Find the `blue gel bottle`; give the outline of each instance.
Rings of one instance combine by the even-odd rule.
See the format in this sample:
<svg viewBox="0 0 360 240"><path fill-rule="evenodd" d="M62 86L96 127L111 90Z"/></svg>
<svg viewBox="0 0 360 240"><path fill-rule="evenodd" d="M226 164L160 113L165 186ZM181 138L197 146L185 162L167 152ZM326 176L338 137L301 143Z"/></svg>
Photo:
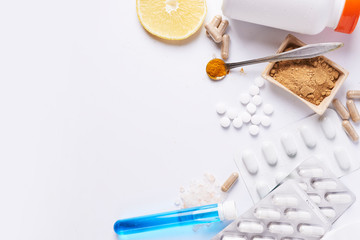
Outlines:
<svg viewBox="0 0 360 240"><path fill-rule="evenodd" d="M228 202L197 207L190 208L174 211L138 217L120 220L117 221L114 225L114 231L119 235L127 235L141 233L149 231L157 230L188 225L192 225L209 223L221 221L226 220L234 220L237 216L237 212L235 202L231 201L226 201Z"/></svg>

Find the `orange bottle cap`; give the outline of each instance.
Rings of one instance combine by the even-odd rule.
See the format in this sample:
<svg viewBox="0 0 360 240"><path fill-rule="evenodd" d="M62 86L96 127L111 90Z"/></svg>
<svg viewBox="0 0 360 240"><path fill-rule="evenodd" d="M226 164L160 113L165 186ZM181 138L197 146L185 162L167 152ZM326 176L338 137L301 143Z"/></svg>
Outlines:
<svg viewBox="0 0 360 240"><path fill-rule="evenodd" d="M344 9L337 27L336 27L335 31L351 34L354 31L358 21L360 13L360 1L358 0L346 0L345 3Z"/></svg>

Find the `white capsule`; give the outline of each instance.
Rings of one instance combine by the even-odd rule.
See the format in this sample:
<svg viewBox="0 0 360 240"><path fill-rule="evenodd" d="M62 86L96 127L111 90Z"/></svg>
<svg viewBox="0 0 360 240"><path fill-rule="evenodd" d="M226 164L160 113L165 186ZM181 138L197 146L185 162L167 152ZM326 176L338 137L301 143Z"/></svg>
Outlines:
<svg viewBox="0 0 360 240"><path fill-rule="evenodd" d="M273 166L277 165L278 159L275 146L272 142L263 142L262 145L262 152L265 159L268 164L268 165Z"/></svg>
<svg viewBox="0 0 360 240"><path fill-rule="evenodd" d="M238 224L238 230L243 233L258 233L258 234L263 232L264 230L264 228L262 224L257 222L245 221L243 221Z"/></svg>
<svg viewBox="0 0 360 240"><path fill-rule="evenodd" d="M303 182L299 182L298 184L301 189L305 191L309 190L308 189L308 185L307 184Z"/></svg>
<svg viewBox="0 0 360 240"><path fill-rule="evenodd" d="M255 217L256 217L259 219L278 220L281 218L281 213L279 211L269 208L257 208L254 213Z"/></svg>
<svg viewBox="0 0 360 240"><path fill-rule="evenodd" d="M251 96L249 94L245 93L243 93L242 95L241 93L239 100L241 104L246 105L250 102L250 100Z"/></svg>
<svg viewBox="0 0 360 240"><path fill-rule="evenodd" d="M257 111L257 109L256 105L252 104L254 103L251 103L247 104L246 108L248 112L252 115Z"/></svg>
<svg viewBox="0 0 360 240"><path fill-rule="evenodd" d="M221 237L221 240L246 240L246 238L241 236L227 235L225 235Z"/></svg>
<svg viewBox="0 0 360 240"><path fill-rule="evenodd" d="M305 224L300 224L298 229L300 233L305 235L308 236L323 236L325 234L325 230L322 227L318 226L311 225Z"/></svg>
<svg viewBox="0 0 360 240"><path fill-rule="evenodd" d="M350 157L347 151L343 148L338 147L334 149L334 154L336 161L338 165L343 171L347 171L351 168Z"/></svg>
<svg viewBox="0 0 360 240"><path fill-rule="evenodd" d="M278 205L276 206L292 207L296 207L298 205L298 201L296 197L291 196L287 195L283 195L277 194L279 195L274 195L272 200L273 204Z"/></svg>
<svg viewBox="0 0 360 240"><path fill-rule="evenodd" d="M255 95L254 97L253 95L251 102L257 106L260 106L262 103L262 97L259 95Z"/></svg>
<svg viewBox="0 0 360 240"><path fill-rule="evenodd" d="M268 227L268 228L271 233L285 235L290 235L294 233L294 229L293 228L290 224L280 223L270 223Z"/></svg>
<svg viewBox="0 0 360 240"><path fill-rule="evenodd" d="M264 78L260 77L256 77L254 82L256 86L260 88L264 86L265 85L265 81Z"/></svg>
<svg viewBox="0 0 360 240"><path fill-rule="evenodd" d="M244 151L242 155L242 160L247 170L250 174L255 175L258 171L258 166L257 161L255 156L252 152L248 151Z"/></svg>
<svg viewBox="0 0 360 240"><path fill-rule="evenodd" d="M232 120L236 118L238 115L238 111L236 109L232 108L228 109L226 114L228 118Z"/></svg>
<svg viewBox="0 0 360 240"><path fill-rule="evenodd" d="M257 136L259 134L260 128L256 125L251 125L249 128L249 134L253 136Z"/></svg>
<svg viewBox="0 0 360 240"><path fill-rule="evenodd" d="M228 128L230 126L231 120L227 117L222 117L220 120L220 125L224 128Z"/></svg>
<svg viewBox="0 0 360 240"><path fill-rule="evenodd" d="M273 114L274 109L272 105L270 104L265 104L263 110L266 115L270 115Z"/></svg>
<svg viewBox="0 0 360 240"><path fill-rule="evenodd" d="M297 148L296 143L293 136L287 133L283 133L281 137L281 142L284 149L287 155L292 158L296 156L297 154Z"/></svg>
<svg viewBox="0 0 360 240"><path fill-rule="evenodd" d="M238 129L242 127L243 123L242 119L239 117L238 117L234 119L233 122L233 126Z"/></svg>
<svg viewBox="0 0 360 240"><path fill-rule="evenodd" d="M271 125L271 121L270 117L266 116L262 116L261 121L261 125L265 127L269 127Z"/></svg>
<svg viewBox="0 0 360 240"><path fill-rule="evenodd" d="M334 209L329 207L324 207L326 208L320 208L321 211L323 215L324 215L328 218L332 219L335 218L336 214L335 210Z"/></svg>
<svg viewBox="0 0 360 240"><path fill-rule="evenodd" d="M252 116L251 119L251 123L255 125L259 125L261 121L261 116L256 114Z"/></svg>
<svg viewBox="0 0 360 240"><path fill-rule="evenodd" d="M249 89L249 94L253 96L258 95L260 91L259 89L260 88L255 85L251 85Z"/></svg>
<svg viewBox="0 0 360 240"><path fill-rule="evenodd" d="M321 118L321 127L327 139L331 140L335 138L336 136L336 130L334 125L331 119L330 118L325 116Z"/></svg>
<svg viewBox="0 0 360 240"><path fill-rule="evenodd" d="M240 115L241 118L244 123L249 123L251 119L251 115L247 112L242 112Z"/></svg>
<svg viewBox="0 0 360 240"><path fill-rule="evenodd" d="M352 197L349 194L345 193L329 193L331 194L327 194L325 198L326 198L326 200L332 203L339 204L346 204L351 202L352 201Z"/></svg>
<svg viewBox="0 0 360 240"><path fill-rule="evenodd" d="M332 190L337 188L337 182L333 180L329 179L322 179L320 180L316 180L312 182L313 189L314 188L320 190Z"/></svg>
<svg viewBox="0 0 360 240"><path fill-rule="evenodd" d="M290 209L285 212L285 215L288 219L301 221L308 220L311 218L311 214L309 212L302 210Z"/></svg>
<svg viewBox="0 0 360 240"><path fill-rule="evenodd" d="M304 126L300 127L300 133L304 142L307 147L311 149L316 147L317 143L317 140L315 134L314 136L314 131L313 131L307 126Z"/></svg>
<svg viewBox="0 0 360 240"><path fill-rule="evenodd" d="M310 200L314 202L316 204L320 204L321 202L321 197L319 195L315 194L310 194L308 195L310 199Z"/></svg>
<svg viewBox="0 0 360 240"><path fill-rule="evenodd" d="M323 175L323 169L318 167L314 167L312 168L299 168L298 173L300 176L305 177L322 177Z"/></svg>
<svg viewBox="0 0 360 240"><path fill-rule="evenodd" d="M218 103L216 106L216 112L220 115L224 114L227 110L227 106L226 105L222 103Z"/></svg>
<svg viewBox="0 0 360 240"><path fill-rule="evenodd" d="M260 199L264 198L271 190L268 184L264 182L261 182L261 181L256 184L256 188L258 195Z"/></svg>

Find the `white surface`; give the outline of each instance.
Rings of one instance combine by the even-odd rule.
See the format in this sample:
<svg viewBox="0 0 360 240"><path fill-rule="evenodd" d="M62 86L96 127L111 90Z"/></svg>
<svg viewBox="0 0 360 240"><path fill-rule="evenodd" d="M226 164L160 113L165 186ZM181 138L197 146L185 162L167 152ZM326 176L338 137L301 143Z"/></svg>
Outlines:
<svg viewBox="0 0 360 240"><path fill-rule="evenodd" d="M209 82L204 70L206 63L214 56L220 57L220 48L206 37L204 29L189 40L177 43L160 40L149 35L138 22L134 1L95 0L31 1L0 1L0 113L0 193L0 239L55 240L94 240L117 239L112 228L114 221L121 218L174 209L179 187L189 184L191 179L200 179L207 170L224 182L230 173L236 170L233 155L239 147L257 141L245 131L229 131L221 128L214 107L219 101L237 102L240 93L247 90L267 64L245 67L245 75L235 70L221 82ZM229 62L273 54L288 32L230 20L229 34L231 41ZM347 89L360 89L359 46L360 32L359 26L353 35L345 35L328 30L316 36L295 35L306 42L343 41L346 47L327 55L351 72L337 96L344 102ZM267 83L261 93L264 101L272 103L275 107L272 126L261 133L268 133L310 114L311 110L287 93ZM194 233L190 230L174 236L158 234L148 239L208 239L221 229L218 225L209 229L203 228ZM241 179L231 191L229 198L237 201L240 214L252 206L251 200ZM335 223L335 228L353 222L360 214L359 201ZM341 179L360 198L360 171ZM220 1L209 0L207 22L220 11Z"/></svg>

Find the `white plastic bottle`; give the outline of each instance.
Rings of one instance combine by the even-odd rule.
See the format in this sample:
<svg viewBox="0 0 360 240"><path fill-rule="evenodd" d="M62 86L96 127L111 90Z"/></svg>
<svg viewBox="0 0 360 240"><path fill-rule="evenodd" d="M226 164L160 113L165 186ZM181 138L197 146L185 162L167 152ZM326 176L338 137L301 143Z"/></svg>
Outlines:
<svg viewBox="0 0 360 240"><path fill-rule="evenodd" d="M360 0L223 0L223 14L230 18L272 27L306 34L318 34L327 27L333 28L336 31L350 34L354 31L360 14Z"/></svg>

